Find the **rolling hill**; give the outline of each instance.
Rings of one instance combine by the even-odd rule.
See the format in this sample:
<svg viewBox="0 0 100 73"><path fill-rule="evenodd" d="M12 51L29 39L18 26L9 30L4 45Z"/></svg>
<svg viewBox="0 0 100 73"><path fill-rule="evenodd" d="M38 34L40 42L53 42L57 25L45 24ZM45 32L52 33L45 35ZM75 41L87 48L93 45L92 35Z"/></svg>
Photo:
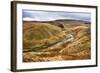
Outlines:
<svg viewBox="0 0 100 73"><path fill-rule="evenodd" d="M24 36L23 42L24 40L24 49L33 49L31 48L35 49L36 47L40 48L39 51L35 51L23 52L23 61L26 62L38 62L49 61L53 61L60 60L58 61L65 60L75 60L90 59L91 57L91 38L90 27L90 23L87 24L87 23L83 21L70 20L66 21L68 20L60 20L62 21L58 20L60 21L44 22L24 22L24 28L23 33L24 31L24 35L23 38ZM64 43L63 44L53 48L54 49L41 49L44 47L57 42L58 41L60 41L64 39L68 34L70 34L75 37L74 38L73 41L68 42ZM63 28L60 26L58 25L64 25L64 28Z"/></svg>
<svg viewBox="0 0 100 73"><path fill-rule="evenodd" d="M55 41L60 40L60 38L59 37L64 35L64 33L63 33L61 28L57 26L53 25L52 25L49 23L44 23L36 22L38 23L34 22L30 23L32 22L28 22L24 23L24 27L23 25L24 29L23 32L24 36L23 34L24 42L24 49L34 48L35 47L39 47L45 45L45 46L52 43L57 42Z"/></svg>

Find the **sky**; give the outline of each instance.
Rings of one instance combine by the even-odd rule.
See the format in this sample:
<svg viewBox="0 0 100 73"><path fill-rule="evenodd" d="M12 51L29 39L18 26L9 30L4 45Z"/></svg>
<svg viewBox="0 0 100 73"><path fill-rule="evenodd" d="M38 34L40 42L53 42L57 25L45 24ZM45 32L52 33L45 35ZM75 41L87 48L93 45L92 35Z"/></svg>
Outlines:
<svg viewBox="0 0 100 73"><path fill-rule="evenodd" d="M72 12L58 11L43 11L29 10L23 10L23 14L22 12L23 17L23 21L50 21L62 19L67 19L78 20L89 21L90 23L91 18L91 14L90 13L76 12Z"/></svg>

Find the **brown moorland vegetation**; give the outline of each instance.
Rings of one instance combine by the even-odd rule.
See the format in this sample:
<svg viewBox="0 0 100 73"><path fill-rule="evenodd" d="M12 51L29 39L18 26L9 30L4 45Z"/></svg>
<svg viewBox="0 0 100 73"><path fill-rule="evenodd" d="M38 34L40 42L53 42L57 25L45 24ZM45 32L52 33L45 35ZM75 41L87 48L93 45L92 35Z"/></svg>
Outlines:
<svg viewBox="0 0 100 73"><path fill-rule="evenodd" d="M26 62L39 62L50 61L54 61L71 60L77 60L90 59L91 57L91 46L90 48L91 44L90 45L91 41L91 37L90 34L91 36L90 29L90 24L86 24L80 21L81 22L77 21L56 21L54 22L24 22L23 27L23 61ZM71 41L69 41L55 47L56 44L62 42L63 38L64 40L66 36L67 35L69 34L73 35L74 39ZM63 28L56 24L58 24L60 23L58 22L62 22L64 24L64 28ZM53 47L51 50L51 46L53 46ZM61 25L61 23L60 24Z"/></svg>

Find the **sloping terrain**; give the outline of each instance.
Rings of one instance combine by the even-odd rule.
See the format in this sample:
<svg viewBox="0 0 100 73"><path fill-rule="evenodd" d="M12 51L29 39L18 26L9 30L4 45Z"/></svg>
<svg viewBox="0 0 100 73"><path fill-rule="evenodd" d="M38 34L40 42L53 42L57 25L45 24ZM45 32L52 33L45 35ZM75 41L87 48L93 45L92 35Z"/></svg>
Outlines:
<svg viewBox="0 0 100 73"><path fill-rule="evenodd" d="M30 22L32 23L28 22L23 24L25 25L23 26L24 28L23 33L24 35L23 36L24 40L23 38L24 46L23 44L24 48L24 49L28 49L32 48L41 47L42 45L42 47L50 44L55 43L55 42L60 40L60 36L63 36L64 34L61 29L60 27L53 25L52 25L48 23L44 23L36 22L38 23Z"/></svg>
<svg viewBox="0 0 100 73"><path fill-rule="evenodd" d="M77 23L79 22L74 22L74 23L70 21L69 22L65 22L64 20L64 28L60 27L57 27L59 26L54 24L56 23L50 22L46 23L42 22L30 22L31 24L27 23L29 24L24 25L24 49L29 49L33 48L34 50L38 45L38 48L41 47L38 51L33 50L32 52L32 50L27 52L23 52L23 61L26 62L41 62L46 61L65 60L69 60L90 59L91 57L91 38L90 34L91 36L90 29L90 24L86 24L82 22L81 24L81 22ZM73 40L68 42L66 42L61 45L59 45L55 47L52 48L54 49L51 49L46 47L44 47L48 49L43 49L42 50L43 46L48 46L49 44L53 44L52 46L53 46L57 45L52 43L54 43L58 41L60 41L65 40L65 39L68 34L71 34L73 36ZM30 34L32 37L31 39L29 36ZM67 38L66 40L68 40Z"/></svg>

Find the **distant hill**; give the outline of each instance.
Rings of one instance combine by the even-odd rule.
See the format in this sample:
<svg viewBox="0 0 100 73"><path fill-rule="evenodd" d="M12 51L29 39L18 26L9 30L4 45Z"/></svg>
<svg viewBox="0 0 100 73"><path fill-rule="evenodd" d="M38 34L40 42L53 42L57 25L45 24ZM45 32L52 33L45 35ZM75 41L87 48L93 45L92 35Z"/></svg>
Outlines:
<svg viewBox="0 0 100 73"><path fill-rule="evenodd" d="M74 22L80 23L84 23L88 24L86 23L90 24L91 22L83 20L79 20L69 19L56 19L58 20L46 21L29 21L32 22L38 22L45 23L49 23L62 22L73 23ZM30 22L28 21L23 21L26 22Z"/></svg>
<svg viewBox="0 0 100 73"><path fill-rule="evenodd" d="M91 24L91 22L80 20L67 19L57 19L59 20L47 21L24 21L24 23L30 23L28 22L33 23L31 22L35 23L33 22L38 23L47 23L58 26L62 28L64 28L64 25L68 24L76 26L76 25L87 24Z"/></svg>

